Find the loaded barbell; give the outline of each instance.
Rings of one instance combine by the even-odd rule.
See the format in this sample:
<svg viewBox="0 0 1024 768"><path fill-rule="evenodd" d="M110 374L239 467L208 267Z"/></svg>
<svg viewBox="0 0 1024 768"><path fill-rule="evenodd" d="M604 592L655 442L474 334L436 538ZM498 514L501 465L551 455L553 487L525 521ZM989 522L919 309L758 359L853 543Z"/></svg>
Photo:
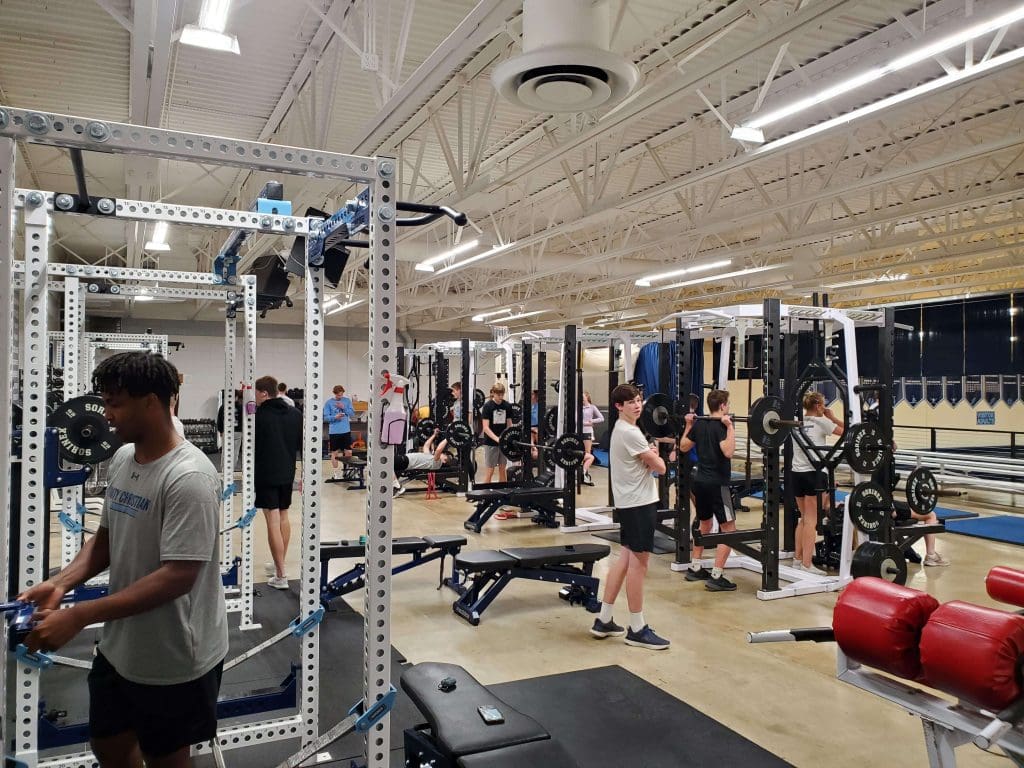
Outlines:
<svg viewBox="0 0 1024 768"><path fill-rule="evenodd" d="M907 502L912 511L917 514L926 515L931 513L936 508L939 497L959 496L959 491L939 488L937 479L932 471L925 467L917 467L908 476L905 489Z"/></svg>
<svg viewBox="0 0 1024 768"><path fill-rule="evenodd" d="M558 437L551 443L534 444L524 439L524 430L520 427L509 427L502 432L499 441L499 447L502 452L509 460L518 461L522 459L525 453L525 449L535 449L548 455L556 466L566 470L572 470L581 466L586 453L584 443L579 436L571 434L565 434Z"/></svg>
<svg viewBox="0 0 1024 768"><path fill-rule="evenodd" d="M748 439L763 448L776 448L781 446L789 435L790 430L801 426L798 420L782 418L783 403L781 399L775 396L766 396L753 401L749 416L735 415L729 417L734 421L748 423ZM672 400L668 395L657 393L646 399L641 416L641 428L655 438L676 437L682 435L685 416L674 413ZM721 420L722 416L694 416L702 420Z"/></svg>

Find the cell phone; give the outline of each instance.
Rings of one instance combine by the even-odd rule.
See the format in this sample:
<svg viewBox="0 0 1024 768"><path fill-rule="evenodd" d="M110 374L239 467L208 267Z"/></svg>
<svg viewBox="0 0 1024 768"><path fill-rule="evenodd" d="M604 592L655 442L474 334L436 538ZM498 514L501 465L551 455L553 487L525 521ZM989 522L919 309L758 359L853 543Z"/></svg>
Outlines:
<svg viewBox="0 0 1024 768"><path fill-rule="evenodd" d="M491 725L504 723L504 718L501 712L497 708L492 705L483 705L478 707L478 712L486 725Z"/></svg>

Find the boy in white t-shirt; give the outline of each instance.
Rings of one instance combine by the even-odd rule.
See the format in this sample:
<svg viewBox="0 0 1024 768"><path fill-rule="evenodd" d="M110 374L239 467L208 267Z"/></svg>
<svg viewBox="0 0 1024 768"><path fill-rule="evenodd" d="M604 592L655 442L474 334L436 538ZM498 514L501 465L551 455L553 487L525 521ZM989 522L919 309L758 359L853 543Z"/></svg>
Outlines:
<svg viewBox="0 0 1024 768"><path fill-rule="evenodd" d="M655 446L651 445L637 426L643 407L643 400L638 389L629 383L615 387L611 394L611 404L618 412L609 447L610 479L613 498L620 525L621 552L606 576L604 596L599 617L595 620L590 633L599 638L626 636L625 644L656 650L668 649L671 642L658 636L645 621L643 614L643 585L653 545L659 498L657 482L652 473L665 474L666 466ZM614 622L612 614L615 600L624 583L630 614L628 631Z"/></svg>
<svg viewBox="0 0 1024 768"><path fill-rule="evenodd" d="M795 549L792 567L818 575L825 575L825 571L816 568L812 563L817 535L818 495L822 496L822 509L827 509L828 499L826 494L827 476L823 471L816 471L810 459L798 441L794 440L791 476L794 487L794 496L800 515L795 534ZM842 436L844 425L825 404L824 398L819 392L809 391L803 396L802 403L805 412L800 430L810 444L825 447L828 436Z"/></svg>

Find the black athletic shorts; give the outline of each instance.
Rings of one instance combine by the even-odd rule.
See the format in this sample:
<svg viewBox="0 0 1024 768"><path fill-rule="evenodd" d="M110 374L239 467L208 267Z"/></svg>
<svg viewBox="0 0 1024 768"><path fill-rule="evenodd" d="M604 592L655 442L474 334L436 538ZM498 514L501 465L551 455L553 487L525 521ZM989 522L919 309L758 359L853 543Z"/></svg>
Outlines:
<svg viewBox="0 0 1024 768"><path fill-rule="evenodd" d="M345 451L350 449L352 445L352 439L351 432L346 433L336 434L329 434L329 446L331 451Z"/></svg>
<svg viewBox="0 0 1024 768"><path fill-rule="evenodd" d="M620 525L620 544L634 552L649 552L653 550L655 526L657 521L658 503L654 502L649 504L636 507L616 509L616 517Z"/></svg>
<svg viewBox="0 0 1024 768"><path fill-rule="evenodd" d="M260 509L289 509L292 501L293 483L289 483L285 485L255 486L254 490L255 502L255 506Z"/></svg>
<svg viewBox="0 0 1024 768"><path fill-rule="evenodd" d="M691 488L695 503L698 520L705 521L715 518L719 524L735 521L736 517L732 504L731 490L729 486L694 481Z"/></svg>
<svg viewBox="0 0 1024 768"><path fill-rule="evenodd" d="M805 472L792 472L791 475L794 488L794 496L798 498L801 497L813 497L824 491L827 483L824 472L814 471L809 471Z"/></svg>
<svg viewBox="0 0 1024 768"><path fill-rule="evenodd" d="M171 754L185 746L210 740L215 736L217 727L216 705L222 676L223 660L201 677L185 683L163 686L134 683L121 676L101 653L96 653L88 678L90 707L89 731L92 738L109 738L128 731L134 732L144 756L160 757Z"/></svg>

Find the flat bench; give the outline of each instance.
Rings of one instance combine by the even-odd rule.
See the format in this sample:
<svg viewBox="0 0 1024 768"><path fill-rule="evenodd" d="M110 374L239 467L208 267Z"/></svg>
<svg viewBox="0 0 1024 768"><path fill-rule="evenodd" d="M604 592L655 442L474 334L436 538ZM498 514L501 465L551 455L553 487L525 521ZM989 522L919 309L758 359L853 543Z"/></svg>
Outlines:
<svg viewBox="0 0 1024 768"><path fill-rule="evenodd" d="M447 585L458 591L459 576L453 567L450 577L445 578L445 557L456 557L468 540L462 535L430 535L422 537L397 537L392 540L392 556L409 555L409 560L393 565L392 576L435 560L440 560L440 574L439 585ZM331 561L336 559L365 558L366 544L357 540L342 540L321 544L320 552L321 570L321 602L326 608L336 598L362 588L365 584L366 563L359 563L333 579L329 579L328 572Z"/></svg>
<svg viewBox="0 0 1024 768"><path fill-rule="evenodd" d="M427 721L404 732L406 764L409 768L551 768L578 768L579 764L538 722L500 699L458 665L428 662L414 665L403 672L400 686ZM481 706L495 707L500 713L503 723L486 724L478 711Z"/></svg>
<svg viewBox="0 0 1024 768"><path fill-rule="evenodd" d="M332 478L324 480L328 483L339 482L358 483L353 487L347 490L360 490L365 489L365 474L366 460L361 458L353 457L341 459L343 469L341 477L336 480Z"/></svg>
<svg viewBox="0 0 1024 768"><path fill-rule="evenodd" d="M599 579L592 575L593 564L610 554L610 546L595 544L578 544L561 546L485 550L461 553L455 556L453 570L466 577L461 581L448 584L461 595L453 604L454 612L476 626L485 610L513 579L522 578L564 584L559 596L573 604L583 604L591 613L600 609L598 595Z"/></svg>
<svg viewBox="0 0 1024 768"><path fill-rule="evenodd" d="M532 521L547 527L558 527L556 515L562 511L560 503L564 495L564 490L547 487L500 487L494 488L475 489L466 493L466 500L476 505L474 511L464 523L466 529L479 533L490 518L500 509L505 506L519 507L525 511L537 512Z"/></svg>
<svg viewBox="0 0 1024 768"><path fill-rule="evenodd" d="M453 461L446 466L435 470L424 469L410 470L400 473L399 477L408 482L419 481L425 484L421 487L411 487L406 483L402 483L406 493L425 492L428 488L429 475L433 473L435 482L434 490L457 494L459 487L458 480L461 474L461 468L457 462Z"/></svg>

